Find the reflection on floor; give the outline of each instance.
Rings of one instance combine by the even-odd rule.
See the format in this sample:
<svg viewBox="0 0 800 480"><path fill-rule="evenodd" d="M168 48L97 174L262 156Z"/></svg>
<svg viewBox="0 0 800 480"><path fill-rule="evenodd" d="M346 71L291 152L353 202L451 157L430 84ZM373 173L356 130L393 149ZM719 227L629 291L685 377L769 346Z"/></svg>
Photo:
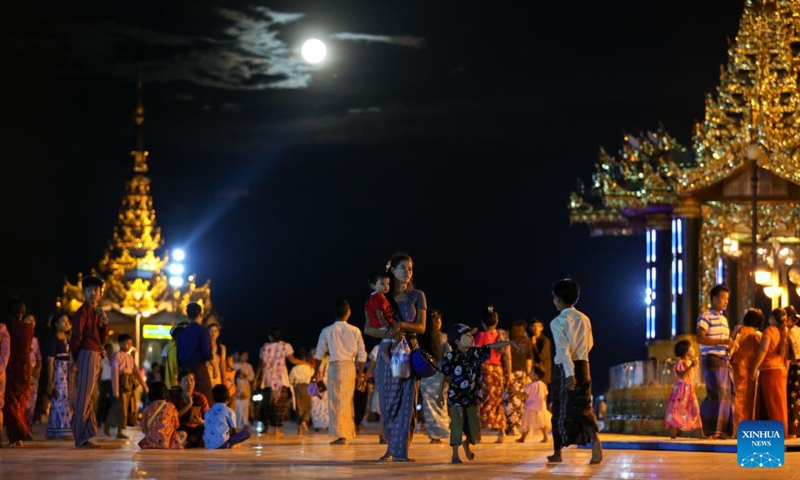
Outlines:
<svg viewBox="0 0 800 480"><path fill-rule="evenodd" d="M617 450L628 441L633 449L637 443L670 441L664 438L636 437L609 434L601 437L609 444L602 465L589 466L590 449L565 449L562 464L546 464L546 457L553 446L529 439L522 445L510 438L503 444L493 443L495 437L487 432L484 436L485 442L475 447L476 459L460 465L449 464L451 450L447 439L441 444L431 444L424 434L416 434L410 453L417 463L384 463L377 460L385 451L385 445L378 445L377 424L369 424L364 433L346 445L331 446L325 431L301 437L297 435L295 425L286 425L285 436L255 435L238 450L141 451L136 445L141 433L129 428L132 439L124 441L101 436L96 442L104 448L93 450L75 450L71 441L31 441L21 448L4 448L0 450L0 480L77 478L92 480L111 478L150 479L207 479L258 478L283 479L314 478L336 479L353 478L434 478L463 480L467 478L532 478L556 475L562 478L645 478L718 479L787 478L800 477L794 473L800 465L800 453L787 453L784 468L754 471L736 466L736 454L675 451ZM38 424L34 430L34 438L44 438L44 428ZM691 441L678 439L675 444L691 445ZM723 444L736 445L732 440Z"/></svg>

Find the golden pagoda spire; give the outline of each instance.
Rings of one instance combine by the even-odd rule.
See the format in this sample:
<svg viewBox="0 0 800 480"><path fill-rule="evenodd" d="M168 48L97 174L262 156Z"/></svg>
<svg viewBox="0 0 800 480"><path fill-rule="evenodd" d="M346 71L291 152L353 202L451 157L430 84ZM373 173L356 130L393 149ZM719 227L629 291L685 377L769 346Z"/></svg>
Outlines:
<svg viewBox="0 0 800 480"><path fill-rule="evenodd" d="M728 50L728 61L721 74L716 96L708 95L704 120L695 127L694 146L697 168L684 170L680 178L681 192L689 192L703 188L718 182L748 161L747 150L752 145L758 145L766 154L759 161L760 166L789 181L800 184L800 92L798 88L798 75L800 71L800 58L797 46L800 39L800 3L796 0L746 0L738 34Z"/></svg>
<svg viewBox="0 0 800 480"><path fill-rule="evenodd" d="M145 111L142 99L142 81L140 77L137 82L137 104L134 115L135 127L135 150L131 150L131 154L134 158L134 172L141 173L146 173L148 168L146 160L149 153L144 149L144 140L143 129L145 117Z"/></svg>
<svg viewBox="0 0 800 480"><path fill-rule="evenodd" d="M149 298L153 303L167 287L166 282L158 281L161 272L168 260L167 255L161 256L157 253L164 245L160 229L156 223L156 214L150 189L150 179L147 173L147 162L148 152L144 149L143 132L145 110L142 101L142 83L140 79L137 83L137 102L134 113L135 135L135 149L131 151L133 162L132 174L126 182L126 190L118 217L118 224L114 229L112 240L100 264L100 272L109 279L110 294L125 306L125 296L131 296L137 304L135 308L140 311Z"/></svg>
<svg viewBox="0 0 800 480"><path fill-rule="evenodd" d="M148 153L145 149L143 132L145 113L142 97L142 83L140 78L137 84L137 99L134 115L135 134L134 149L130 152L133 162L129 177L125 184L125 193L111 241L97 269L90 272L94 275L99 275L106 279L106 287L100 303L109 313L110 323L129 323L140 316L156 323L170 323L175 321L175 315L185 310L186 305L193 301L201 303L207 311L211 311L210 280L199 286L193 274L189 276L186 283L178 287L170 287L166 267L170 256L163 250L164 240L156 223L156 214L150 189L147 161ZM66 279L61 293L55 305L73 314L84 300L81 288L82 275L78 274L77 284Z"/></svg>

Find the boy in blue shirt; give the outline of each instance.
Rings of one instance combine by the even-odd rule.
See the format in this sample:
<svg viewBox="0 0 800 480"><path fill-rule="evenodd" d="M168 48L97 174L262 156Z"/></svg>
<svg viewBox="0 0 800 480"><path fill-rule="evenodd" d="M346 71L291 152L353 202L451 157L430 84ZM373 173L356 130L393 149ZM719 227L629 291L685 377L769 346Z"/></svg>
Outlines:
<svg viewBox="0 0 800 480"><path fill-rule="evenodd" d="M221 384L216 386L212 390L212 394L216 403L206 412L204 422L205 427L203 437L206 449L225 449L232 448L250 438L250 431L246 427L239 432L236 431L236 416L232 409L226 405L230 395L228 388Z"/></svg>

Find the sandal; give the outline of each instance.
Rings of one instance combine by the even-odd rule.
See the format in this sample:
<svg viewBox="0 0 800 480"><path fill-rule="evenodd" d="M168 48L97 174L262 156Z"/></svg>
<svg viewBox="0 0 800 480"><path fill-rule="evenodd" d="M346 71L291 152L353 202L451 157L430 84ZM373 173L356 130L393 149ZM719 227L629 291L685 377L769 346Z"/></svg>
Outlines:
<svg viewBox="0 0 800 480"><path fill-rule="evenodd" d="M416 460L411 458L405 457L396 457L391 461L396 462L415 462Z"/></svg>
<svg viewBox="0 0 800 480"><path fill-rule="evenodd" d="M391 462L393 461L393 457L391 455L387 454L379 458L380 463L381 462Z"/></svg>

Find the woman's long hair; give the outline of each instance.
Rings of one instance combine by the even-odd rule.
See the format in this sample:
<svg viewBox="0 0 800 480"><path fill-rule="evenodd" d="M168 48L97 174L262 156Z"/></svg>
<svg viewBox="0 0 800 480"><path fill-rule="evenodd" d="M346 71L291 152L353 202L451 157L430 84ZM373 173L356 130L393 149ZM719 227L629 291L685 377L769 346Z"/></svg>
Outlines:
<svg viewBox="0 0 800 480"><path fill-rule="evenodd" d="M223 345L220 339L221 337L221 326L217 323L210 323L207 327L210 331L210 328L215 327L216 327L220 334L217 338L216 341L216 354L221 356L222 354L222 349Z"/></svg>
<svg viewBox="0 0 800 480"><path fill-rule="evenodd" d="M776 353L785 359L787 354L787 338L786 311L782 308L777 308L771 311L770 317L776 321L780 334L780 338L776 349Z"/></svg>
<svg viewBox="0 0 800 480"><path fill-rule="evenodd" d="M58 310L50 315L47 322L47 327L51 332L56 333L56 325L63 316L70 316L64 311Z"/></svg>
<svg viewBox="0 0 800 480"><path fill-rule="evenodd" d="M389 262L387 270L390 275L390 287L388 295L394 296L397 284L397 280L391 270L398 266L401 262L406 261L410 262L413 266L413 261L412 257L408 254L404 252L396 252L391 258ZM412 272L412 277L408 284L409 290L414 289L413 276Z"/></svg>
<svg viewBox="0 0 800 480"><path fill-rule="evenodd" d="M419 347L430 353L437 361L441 361L443 357L442 344L442 335L440 329L434 326L434 319L441 319L441 313L437 310L431 310L430 317L426 323L426 328L424 334L418 337Z"/></svg>

